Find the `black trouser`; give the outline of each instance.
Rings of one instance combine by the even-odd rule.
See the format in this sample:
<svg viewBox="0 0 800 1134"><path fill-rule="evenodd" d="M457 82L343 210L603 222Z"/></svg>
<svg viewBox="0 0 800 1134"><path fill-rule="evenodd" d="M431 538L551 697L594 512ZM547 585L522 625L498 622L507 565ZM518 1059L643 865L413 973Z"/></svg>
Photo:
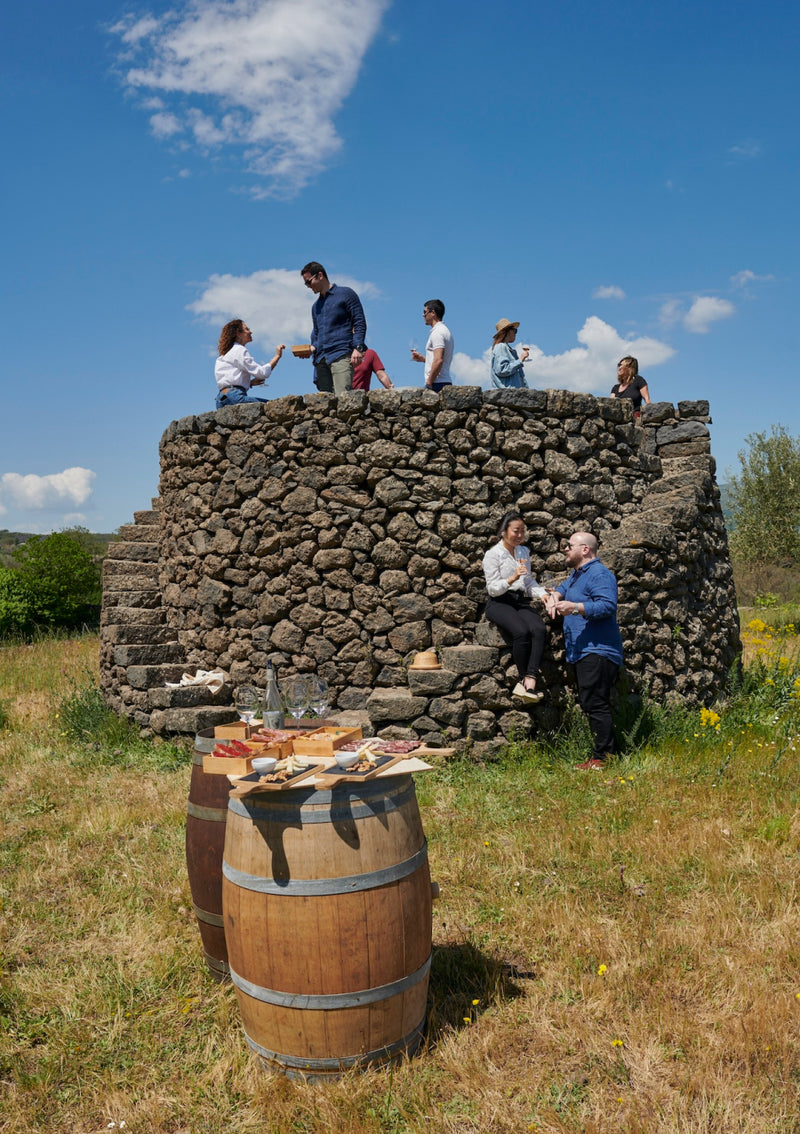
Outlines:
<svg viewBox="0 0 800 1134"><path fill-rule="evenodd" d="M620 667L609 658L596 654L587 654L574 665L575 669L580 707L587 716L594 739L594 748L593 757L602 760L607 756L617 752L617 744L613 729L610 699L612 687L616 682Z"/></svg>
<svg viewBox="0 0 800 1134"><path fill-rule="evenodd" d="M526 676L538 676L546 635L546 627L541 617L531 609L529 600L518 598L514 592L508 592L504 595L489 599L485 612L488 619L497 625L504 639L511 650L513 659L522 682Z"/></svg>

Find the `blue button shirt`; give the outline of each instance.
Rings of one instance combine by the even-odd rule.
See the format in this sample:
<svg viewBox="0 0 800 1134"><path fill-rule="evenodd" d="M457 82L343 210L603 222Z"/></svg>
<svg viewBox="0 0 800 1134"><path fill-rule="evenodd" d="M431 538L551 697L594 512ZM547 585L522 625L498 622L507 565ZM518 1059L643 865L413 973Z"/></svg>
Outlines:
<svg viewBox="0 0 800 1134"><path fill-rule="evenodd" d="M354 347L364 345L366 338L366 320L359 297L353 289L333 283L327 293L318 297L312 308L313 329L312 342L315 348L315 359L331 363L352 352Z"/></svg>
<svg viewBox="0 0 800 1134"><path fill-rule="evenodd" d="M567 581L556 589L568 602L584 604L585 615L565 615L563 622L567 661L573 664L588 654L597 654L608 658L620 666L623 660L621 636L616 620L617 598L617 582L611 571L595 558L573 572Z"/></svg>

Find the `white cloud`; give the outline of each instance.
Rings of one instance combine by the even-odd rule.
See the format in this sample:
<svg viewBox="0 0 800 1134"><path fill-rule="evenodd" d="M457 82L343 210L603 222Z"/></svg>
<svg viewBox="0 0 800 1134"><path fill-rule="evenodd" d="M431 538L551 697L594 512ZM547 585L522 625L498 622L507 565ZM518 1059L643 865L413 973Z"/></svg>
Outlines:
<svg viewBox="0 0 800 1134"><path fill-rule="evenodd" d="M462 352L455 352L451 364L451 372L458 381L466 385L479 385L487 388L492 385L490 372L491 348L487 348L479 359L475 359Z"/></svg>
<svg viewBox="0 0 800 1134"><path fill-rule="evenodd" d="M698 334L708 333L712 323L732 316L736 310L734 304L727 299L711 296L694 297L688 308L680 298L670 298L662 304L659 313L659 321L664 326L671 326L680 323L687 332Z"/></svg>
<svg viewBox="0 0 800 1134"><path fill-rule="evenodd" d="M661 307L659 313L659 320L662 325L667 326L672 326L680 320L683 314L681 300L673 298L664 302Z"/></svg>
<svg viewBox="0 0 800 1134"><path fill-rule="evenodd" d="M592 294L592 298L599 299L611 299L622 300L626 298L626 294L622 288L614 285L596 287Z"/></svg>
<svg viewBox="0 0 800 1134"><path fill-rule="evenodd" d="M730 281L733 286L739 288L744 288L750 283L772 281L776 278L771 274L759 275L748 269L737 272L730 277Z"/></svg>
<svg viewBox="0 0 800 1134"><path fill-rule="evenodd" d="M160 112L152 115L150 119L151 128L155 136L161 138L165 138L181 132L183 128L176 116L170 113Z"/></svg>
<svg viewBox="0 0 800 1134"><path fill-rule="evenodd" d="M133 45L138 44L141 39L153 33L160 26L160 21L154 17L148 16L137 20L131 18L126 21L121 21L109 29L111 33L120 35L124 43Z"/></svg>
<svg viewBox="0 0 800 1134"><path fill-rule="evenodd" d="M539 388L558 388L603 394L607 394L616 379L616 365L620 357L629 354L637 357L642 371L667 361L676 353L668 344L649 337L624 338L616 329L596 316L590 316L576 335L581 346L553 355L546 355L537 345L531 345L530 361L525 365L525 373L529 386ZM487 349L479 360L460 353L455 354L452 366L453 373L459 381L469 384L491 385L489 366L491 351Z"/></svg>
<svg viewBox="0 0 800 1134"><path fill-rule="evenodd" d="M83 527L87 526L87 518L84 513L77 512L65 513L62 518L63 526L72 528L80 526Z"/></svg>
<svg viewBox="0 0 800 1134"><path fill-rule="evenodd" d="M41 475L8 472L0 476L0 502L19 509L57 509L65 505L81 506L89 498L96 475L92 470L79 467L73 467L54 474Z"/></svg>
<svg viewBox="0 0 800 1134"><path fill-rule="evenodd" d="M271 351L278 342L293 343L307 342L312 330L311 307L314 298L313 293L304 285L300 272L301 263L296 270L268 269L255 272L249 276L213 275L205 282L200 298L188 305L188 309L205 321L220 328L232 318L243 318L251 328L255 340ZM380 295L379 289L371 283L332 273L331 280L355 289L363 302Z"/></svg>
<svg viewBox="0 0 800 1134"><path fill-rule="evenodd" d="M686 313L682 318L683 327L691 333L704 334L708 332L712 323L732 316L736 310L733 304L728 300L711 296L704 296L695 299Z"/></svg>
<svg viewBox="0 0 800 1134"><path fill-rule="evenodd" d="M728 148L728 152L734 159L743 160L751 160L761 155L762 151L762 146L756 139L747 139Z"/></svg>
<svg viewBox="0 0 800 1134"><path fill-rule="evenodd" d="M227 145L240 147L246 170L266 180L253 195L293 195L324 168L342 146L332 120L355 85L364 55L375 37L389 0L232 0L190 0L158 20L150 16L120 22L110 29L125 45L121 61L136 51L142 56L140 65L126 70L125 81L129 90L155 92L169 103L169 116L154 115L150 122L157 137L168 137L184 131L203 149Z"/></svg>

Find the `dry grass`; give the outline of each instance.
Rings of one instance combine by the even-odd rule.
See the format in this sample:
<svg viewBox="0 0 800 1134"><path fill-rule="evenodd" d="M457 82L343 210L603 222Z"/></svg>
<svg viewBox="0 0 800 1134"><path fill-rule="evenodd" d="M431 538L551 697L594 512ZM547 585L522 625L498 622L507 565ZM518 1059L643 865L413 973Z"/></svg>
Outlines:
<svg viewBox="0 0 800 1134"><path fill-rule="evenodd" d="M11 714L11 727L0 734L2 969L0 976L0 1132L197 1134L331 1131L374 1132L641 1132L787 1134L800 1130L800 958L798 773L791 719L744 722L733 737L696 721L659 745L633 754L612 773L577 774L564 762L531 749L484 768L460 762L417 778L432 867L444 895L434 910L434 951L426 1049L393 1072L353 1073L329 1085L296 1084L260 1070L245 1047L232 988L214 984L204 972L185 874L183 832L189 766L169 772L144 755L121 767L107 752L46 735L54 695L69 674L80 680L97 648L96 639L0 650L0 699Z"/></svg>

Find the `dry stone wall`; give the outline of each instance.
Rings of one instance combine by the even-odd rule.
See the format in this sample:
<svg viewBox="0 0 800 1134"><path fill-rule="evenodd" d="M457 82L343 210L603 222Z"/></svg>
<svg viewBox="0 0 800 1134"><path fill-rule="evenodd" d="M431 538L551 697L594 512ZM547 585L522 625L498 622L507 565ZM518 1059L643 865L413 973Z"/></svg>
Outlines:
<svg viewBox="0 0 800 1134"><path fill-rule="evenodd" d="M583 527L599 535L603 560L617 573L629 688L660 698L707 704L717 695L739 650L738 621L724 525L710 448L708 402L656 403L635 423L629 402L563 391L497 390L455 386L438 394L424 390L295 396L188 417L172 423L162 437L157 556L151 542L144 598L159 617L134 612L129 598L118 599L127 551L122 546L105 584L103 682L109 702L157 732L187 731L220 716L233 686L247 680L262 684L268 657L282 674L317 671L332 687L336 710L384 734L422 736L438 744L468 737L478 744L554 723L566 680L561 635L552 632L543 670L551 695L538 708L521 712L509 698L515 679L509 652L483 614L485 597L481 561L504 511L515 506L526 516L534 572L564 576L562 540ZM231 680L215 706L170 696L163 684L179 671L219 667ZM443 669L415 672L407 667L415 651L437 646ZM125 623L159 627L149 651L139 632L134 650Z"/></svg>

